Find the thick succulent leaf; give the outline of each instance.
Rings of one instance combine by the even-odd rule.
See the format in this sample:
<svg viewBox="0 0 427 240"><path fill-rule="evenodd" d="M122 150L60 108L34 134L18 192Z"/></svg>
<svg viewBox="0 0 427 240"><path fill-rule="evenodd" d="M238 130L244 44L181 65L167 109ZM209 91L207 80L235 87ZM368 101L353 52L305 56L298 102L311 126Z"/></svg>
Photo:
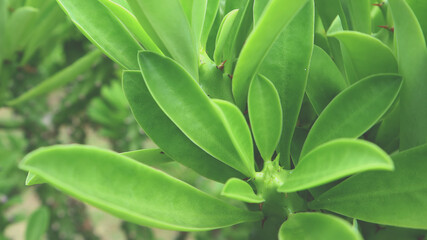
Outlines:
<svg viewBox="0 0 427 240"><path fill-rule="evenodd" d="M27 40L28 35L31 31L31 27L33 27L34 22L38 16L39 10L35 8L31 7L21 7L16 10L11 16L9 20L8 29L10 39L9 43L12 45L8 47L10 51L22 50L24 44L26 38Z"/></svg>
<svg viewBox="0 0 427 240"><path fill-rule="evenodd" d="M265 8L268 4L271 1L269 0L254 0L253 10L253 14L254 26L256 25L260 18Z"/></svg>
<svg viewBox="0 0 427 240"><path fill-rule="evenodd" d="M56 74L40 83L40 84L32 88L27 92L21 95L17 98L6 103L10 106L15 106L23 103L35 97L46 94L58 88L63 86L68 83L75 80L77 76L85 72L91 68L96 61L100 60L101 53L98 49L87 54Z"/></svg>
<svg viewBox="0 0 427 240"><path fill-rule="evenodd" d="M235 21L236 17L238 13L238 9L235 9L227 14L222 21L219 30L216 41L214 54L214 58L215 64L219 65L225 60L224 57L224 49L226 46L226 44Z"/></svg>
<svg viewBox="0 0 427 240"><path fill-rule="evenodd" d="M340 71L328 54L323 50L320 47L314 46L313 51L308 78L306 90L306 93L311 103L317 114L320 114L323 110L336 95L346 88L346 84L345 80Z"/></svg>
<svg viewBox="0 0 427 240"><path fill-rule="evenodd" d="M195 41L195 35L192 29L181 4L179 0L129 0L128 2L131 7L133 12L142 26L164 53L174 59L188 71L194 79L198 80L198 45Z"/></svg>
<svg viewBox="0 0 427 240"><path fill-rule="evenodd" d="M341 0L317 0L315 1L316 5L316 10L320 17L325 29L326 30L330 29L330 27L334 21L337 17L341 19L342 19L344 29L348 29L347 24L347 22L341 2Z"/></svg>
<svg viewBox="0 0 427 240"><path fill-rule="evenodd" d="M46 181L44 179L37 175L31 172L28 172L26 179L25 185L29 186L33 185L46 183Z"/></svg>
<svg viewBox="0 0 427 240"><path fill-rule="evenodd" d="M251 133L248 126L245 118L238 108L233 104L227 101L215 99L213 101L223 115L224 123L234 145L250 172L254 172L254 157L253 142Z"/></svg>
<svg viewBox="0 0 427 240"><path fill-rule="evenodd" d="M207 41L215 20L219 8L220 0L208 0L207 2L207 6L204 23L203 22L203 27L200 41L202 49L206 49L206 45Z"/></svg>
<svg viewBox="0 0 427 240"><path fill-rule="evenodd" d="M203 29L204 24L205 16L207 9L208 0L180 0L182 6L185 14L195 35L195 43L199 44L200 42L201 36Z"/></svg>
<svg viewBox="0 0 427 240"><path fill-rule="evenodd" d="M330 240L334 239L359 240L363 240L362 236L357 230L344 220L335 216L319 213L298 213L290 216L282 225L279 232L279 240Z"/></svg>
<svg viewBox="0 0 427 240"><path fill-rule="evenodd" d="M400 109L398 106L388 114L381 123L377 131L375 138L375 143L383 149L388 153L392 153L399 149L399 144L400 138L399 140L400 126Z"/></svg>
<svg viewBox="0 0 427 240"><path fill-rule="evenodd" d="M388 155L380 148L374 144L363 140L347 139L339 139L328 142L317 147L301 159L295 169L291 171L284 181L284 184L277 190L281 192L292 192L299 191L314 187L360 172L371 170L393 170L393 163Z"/></svg>
<svg viewBox="0 0 427 240"><path fill-rule="evenodd" d="M210 98L226 100L233 103L234 102L232 94L231 85L231 79L219 69L216 64L209 59L203 58L207 60L200 63L199 68L199 85Z"/></svg>
<svg viewBox="0 0 427 240"><path fill-rule="evenodd" d="M408 228L427 229L427 191L427 175L425 174L427 170L427 144L398 153L392 156L395 166L395 171L391 172L372 172L362 173L351 177L323 194L312 203L311 207L318 209L325 209L354 218L369 222Z"/></svg>
<svg viewBox="0 0 427 240"><path fill-rule="evenodd" d="M111 12L100 2L96 0L75 0L71 1L67 0L57 0L57 1L66 13L85 36L93 43L97 46L109 57L114 61L126 69L130 69L134 70L138 69L137 57L137 53L141 48L137 41L133 37L131 34L119 20L113 16Z"/></svg>
<svg viewBox="0 0 427 240"><path fill-rule="evenodd" d="M427 51L424 36L419 24L415 16L407 4L404 0L390 0L389 2L395 25L395 35L397 52L399 67L399 72L404 76L404 81L400 98L400 109L401 113L400 126L400 150L408 149L422 144L427 143L427 110L426 106L427 102Z"/></svg>
<svg viewBox="0 0 427 240"><path fill-rule="evenodd" d="M281 108L279 95L273 84L268 79L261 75L254 78L250 86L248 100L248 109L251 126L255 141L262 157L266 161L271 159L279 141L282 127L282 108Z"/></svg>
<svg viewBox="0 0 427 240"><path fill-rule="evenodd" d="M333 99L329 105L325 108L312 127L307 137L301 153L302 157L316 147L331 140L338 138L356 138L360 136L376 123L392 104L398 95L402 82L402 78L397 75L386 74L388 75L375 75L364 79L354 84L342 92Z"/></svg>
<svg viewBox="0 0 427 240"><path fill-rule="evenodd" d="M341 31L327 35L336 38L340 41L346 70L346 74L349 81L352 84L366 77L374 74L389 73L398 73L397 62L390 48L389 48L379 40L369 35L358 32L348 31Z"/></svg>
<svg viewBox="0 0 427 240"><path fill-rule="evenodd" d="M174 161L170 157L165 154L161 149L141 149L143 150L138 150L120 153L122 155L132 159L149 166L158 166L162 164L168 163Z"/></svg>
<svg viewBox="0 0 427 240"><path fill-rule="evenodd" d="M180 163L194 170L198 173L210 179L225 183L229 178L234 177L244 178L244 176L235 170L216 159L201 149L195 144L167 117L154 100L147 88L140 72L134 72L126 71L123 75L123 87L125 94L135 118L144 131L156 145L166 153L171 158Z"/></svg>
<svg viewBox="0 0 427 240"><path fill-rule="evenodd" d="M118 18L135 37L143 46L147 50L149 50L157 53L162 54L161 50L157 46L150 37L141 26L136 18L129 10L126 1L125 6L121 5L115 0L98 0L101 2Z"/></svg>
<svg viewBox="0 0 427 240"><path fill-rule="evenodd" d="M225 227L242 222L259 220L263 214L240 209L232 206L210 196L187 184L164 173L116 153L88 146L73 145L69 146L56 146L40 149L27 155L20 166L23 170L31 171L40 176L57 188L74 197L128 221L147 226L174 230L189 231L199 231ZM112 182L111 176L115 176Z"/></svg>
<svg viewBox="0 0 427 240"><path fill-rule="evenodd" d="M139 55L139 61L143 77L150 92L157 103L165 113L176 125L187 136L200 147L213 156L223 162L248 176L254 176L254 167L248 159L243 159L238 149L234 145L232 138L229 134L221 112L186 71L170 58L164 57L151 52L141 52Z"/></svg>
<svg viewBox="0 0 427 240"><path fill-rule="evenodd" d="M265 13L249 36L240 54L233 77L233 93L237 106L241 109L245 109L249 86L252 79L258 70L262 62L272 45L283 30L301 9L309 0L293 1L273 0L266 6Z"/></svg>
<svg viewBox="0 0 427 240"><path fill-rule="evenodd" d="M30 216L28 220L27 226L25 234L25 239L28 240L37 240L42 239L43 235L47 232L49 226L50 220L50 215L49 210L47 207L43 206L33 212Z"/></svg>
<svg viewBox="0 0 427 240"><path fill-rule="evenodd" d="M411 8L417 18L419 24L424 34L424 38L427 42L427 13L426 15L427 9L427 1L411 0L406 0L407 3Z"/></svg>
<svg viewBox="0 0 427 240"><path fill-rule="evenodd" d="M345 10L348 16L347 18L349 21L349 25L351 25L351 29L360 32L368 34L371 34L371 0L360 0L356 1L348 0L341 0L342 3Z"/></svg>
<svg viewBox="0 0 427 240"><path fill-rule="evenodd" d="M226 183L222 190L221 195L234 199L250 203L261 203L265 201L262 197L255 194L251 186L246 182L240 179L234 178L230 178Z"/></svg>
<svg viewBox="0 0 427 240"><path fill-rule="evenodd" d="M280 142L277 149L281 154L281 161L284 166L289 168L290 147L293 134L297 121L303 99L306 86L309 64L312 53L314 33L314 10L313 1L309 1L289 24L280 34L263 61L259 73L263 75L273 83L279 94L282 108L283 120L283 124ZM233 84L236 82L233 77Z"/></svg>

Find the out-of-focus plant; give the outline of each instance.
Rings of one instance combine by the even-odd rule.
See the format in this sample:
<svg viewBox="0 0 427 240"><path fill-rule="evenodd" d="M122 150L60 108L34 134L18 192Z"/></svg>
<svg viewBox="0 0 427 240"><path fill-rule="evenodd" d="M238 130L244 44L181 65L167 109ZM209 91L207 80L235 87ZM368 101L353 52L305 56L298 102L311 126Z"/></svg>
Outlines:
<svg viewBox="0 0 427 240"><path fill-rule="evenodd" d="M384 2L340 0L272 0L268 1L246 0L56 0L64 11L86 36L108 56L125 69L122 79L124 92L137 122L159 148L119 153L81 145L54 146L39 149L26 156L20 166L40 182L46 182L72 196L128 221L146 226L181 231L204 231L224 228L241 223L254 224L246 233L249 239L381 239L394 234L410 239L424 238L427 227L427 174L427 88L426 11L427 1L389 0ZM159 170L155 167L168 162L177 162L193 170L199 175L224 184L221 195L239 201L237 205L216 197Z"/></svg>

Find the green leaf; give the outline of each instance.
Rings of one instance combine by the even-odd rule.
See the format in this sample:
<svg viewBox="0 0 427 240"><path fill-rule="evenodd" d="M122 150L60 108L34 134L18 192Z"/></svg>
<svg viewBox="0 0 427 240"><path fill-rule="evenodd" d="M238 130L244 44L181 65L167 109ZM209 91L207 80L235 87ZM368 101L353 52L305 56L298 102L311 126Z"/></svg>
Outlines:
<svg viewBox="0 0 427 240"><path fill-rule="evenodd" d="M323 111L323 110L336 95L346 88L346 84L345 80L340 71L328 54L320 48L314 45L313 51L308 78L306 90L306 93L313 107L318 115Z"/></svg>
<svg viewBox="0 0 427 240"><path fill-rule="evenodd" d="M302 128L297 127L295 130L292 141L291 149L290 153L291 151L292 162L293 162L296 167L299 161L301 151L304 143L308 134L309 130Z"/></svg>
<svg viewBox="0 0 427 240"><path fill-rule="evenodd" d="M160 149L143 149L141 150L132 151L120 153L122 155L132 159L149 166L157 166L174 161L170 158Z"/></svg>
<svg viewBox="0 0 427 240"><path fill-rule="evenodd" d="M349 223L342 219L334 216L320 213L296 213L298 214L291 215L285 223L281 226L279 234L279 240L330 240L334 239L351 240L363 240L362 235L349 224Z"/></svg>
<svg viewBox="0 0 427 240"><path fill-rule="evenodd" d="M137 57L137 53L141 48L137 41L133 37L129 31L125 27L102 3L96 0L56 0L58 2L65 12L79 29L91 42L97 46L111 59L126 69L130 69L134 70L138 69Z"/></svg>
<svg viewBox="0 0 427 240"><path fill-rule="evenodd" d="M423 229L427 229L427 220L425 217L427 214L427 175L425 174L427 170L427 144L398 153L392 156L395 166L395 172L372 172L362 173L351 177L323 194L312 203L311 207L318 209L324 209L365 221L381 224L410 228Z"/></svg>
<svg viewBox="0 0 427 240"><path fill-rule="evenodd" d="M371 170L393 170L393 163L388 155L380 148L374 144L363 140L345 139L339 139L328 142L317 147L301 159L295 169L291 171L284 181L284 184L277 190L280 192L295 192L322 185L356 173Z"/></svg>
<svg viewBox="0 0 427 240"><path fill-rule="evenodd" d="M399 72L403 75L404 81L400 98L400 150L408 149L422 144L427 143L427 108L425 107L427 103L427 53L426 44L422 30L415 16L407 4L404 0L389 0L395 26L395 35L397 52L399 67Z"/></svg>
<svg viewBox="0 0 427 240"><path fill-rule="evenodd" d="M143 46L146 49L157 53L162 54L161 50L157 46L150 37L141 26L135 16L129 11L128 6L123 6L118 3L117 0L98 0L101 2L118 18L135 37Z"/></svg>
<svg viewBox="0 0 427 240"><path fill-rule="evenodd" d="M187 18L195 35L195 43L200 44L201 35L203 30L205 18L205 16L207 9L208 5L208 0L180 0L181 4L183 8ZM213 19L209 19L208 21L213 21ZM219 4L219 1L215 1L218 2Z"/></svg>
<svg viewBox="0 0 427 240"><path fill-rule="evenodd" d="M25 185L30 186L38 184L43 184L47 182L44 179L37 175L31 172L28 172L26 179Z"/></svg>
<svg viewBox="0 0 427 240"><path fill-rule="evenodd" d="M3 64L3 59L7 58L6 57L6 49L8 45L7 31L8 11L8 1L6 0L0 2L0 72L1 72Z"/></svg>
<svg viewBox="0 0 427 240"><path fill-rule="evenodd" d="M19 167L25 170L31 171L40 176L55 187L76 198L88 203L125 220L146 226L181 231L202 231L230 226L238 223L259 220L263 215L259 212L252 212L234 207L210 196L187 184L164 173L116 153L88 146L72 145L70 146L56 146L40 149L28 154Z"/></svg>
<svg viewBox="0 0 427 240"><path fill-rule="evenodd" d="M254 26L256 25L261 17L263 12L270 1L271 0L254 0L253 13Z"/></svg>
<svg viewBox="0 0 427 240"><path fill-rule="evenodd" d="M133 12L144 29L162 51L165 55L169 56L175 60L186 69L195 80L198 80L198 45L195 41L195 35L186 16L183 8L179 0L129 0L128 2L131 7Z"/></svg>
<svg viewBox="0 0 427 240"><path fill-rule="evenodd" d="M241 109L245 108L249 86L252 79L258 70L263 60L266 56L269 50L282 31L300 10L309 0L294 1L272 0L266 7L265 12L252 32L249 36L240 54L234 74L233 83L233 93L237 106Z"/></svg>
<svg viewBox="0 0 427 240"><path fill-rule="evenodd" d="M154 100L147 88L140 72L134 72L126 71L123 75L123 87L124 91L136 120L153 142L169 156L174 160L194 170L198 173L210 179L225 183L229 178L234 177L244 178L244 176L235 170L214 158L210 155L201 149L185 135L182 132L163 112Z"/></svg>
<svg viewBox="0 0 427 240"><path fill-rule="evenodd" d="M344 29L348 29L347 24L347 22L341 2L341 0L316 0L316 10L319 15L324 26L325 30L329 30L332 24L337 17L343 20L343 25Z"/></svg>
<svg viewBox="0 0 427 240"><path fill-rule="evenodd" d="M251 126L254 137L262 158L266 161L271 160L278 143L279 143L282 125L282 108L281 108L279 95L273 84L268 79L261 75L254 78L250 86L248 100L248 109Z"/></svg>
<svg viewBox="0 0 427 240"><path fill-rule="evenodd" d="M331 37L334 37L340 41L346 70L346 74L349 81L352 84L366 77L374 74L389 73L397 73L397 62L390 48L389 48L379 40L369 35L358 32L346 31L342 31L327 35Z"/></svg>
<svg viewBox="0 0 427 240"><path fill-rule="evenodd" d="M226 100L233 103L234 102L232 94L231 85L231 79L219 69L218 69L216 64L206 57L201 62L199 69L199 85L210 98L214 98L219 99Z"/></svg>
<svg viewBox="0 0 427 240"><path fill-rule="evenodd" d="M11 15L8 26L8 31L10 39L10 45L11 43L10 49L11 51L22 50L26 39L28 38L31 29L39 13L38 9L31 7L20 7Z"/></svg>
<svg viewBox="0 0 427 240"><path fill-rule="evenodd" d="M234 23L237 15L238 13L238 9L235 9L227 14L222 21L219 30L216 41L214 55L215 64L219 65L225 60L224 57L224 49L225 47Z"/></svg>
<svg viewBox="0 0 427 240"><path fill-rule="evenodd" d="M212 28L215 21L215 16L216 18L217 14L219 8L220 0L208 0L207 2L207 6L202 32L201 39L200 41L202 49L206 49L206 44L208 40L209 34L210 33Z"/></svg>
<svg viewBox="0 0 427 240"><path fill-rule="evenodd" d="M259 73L263 75L273 83L280 96L283 118L283 124L280 142L277 149L281 154L281 164L287 168L290 168L290 147L292 138L304 96L310 60L312 54L314 33L314 10L313 1L309 1L289 24L280 34L263 61ZM233 85L236 81L233 77Z"/></svg>
<svg viewBox="0 0 427 240"><path fill-rule="evenodd" d="M387 152L392 153L399 148L399 144L400 138L399 140L400 126L400 109L397 105L384 119L380 125L376 134L375 143Z"/></svg>
<svg viewBox="0 0 427 240"><path fill-rule="evenodd" d="M51 77L45 80L38 85L32 88L27 92L21 95L17 98L6 103L10 106L15 106L23 103L35 97L46 94L76 79L77 76L89 70L96 61L100 59L101 53L98 49L87 54L66 68L57 73Z"/></svg>
<svg viewBox="0 0 427 240"><path fill-rule="evenodd" d="M364 33L369 34L371 34L371 0L360 0L356 1L348 0L341 0L342 3L344 7L344 10L347 10L347 13L350 24L353 30Z"/></svg>
<svg viewBox="0 0 427 240"><path fill-rule="evenodd" d="M172 59L149 52L141 52L139 55L139 61L143 77L150 92L157 103L163 111L187 137L204 150L219 160L248 176L255 175L253 163L250 159L242 158L239 150L239 146L235 146L233 141L226 127L224 118L221 112L201 89L191 76Z"/></svg>
<svg viewBox="0 0 427 240"><path fill-rule="evenodd" d="M331 140L338 138L356 138L360 136L376 123L392 104L398 95L402 83L402 79L399 75L385 74L371 76L356 83L343 91L333 99L329 105L325 108L312 127L307 137L301 153L301 158L316 147Z"/></svg>
<svg viewBox="0 0 427 240"><path fill-rule="evenodd" d="M426 1L412 0L406 0L407 3L410 7L417 18L419 24L424 34L424 38L427 42L427 13L426 15L427 9L427 3Z"/></svg>
<svg viewBox="0 0 427 240"><path fill-rule="evenodd" d="M226 183L222 190L221 195L234 199L250 203L261 203L265 201L262 197L255 194L251 186L246 182L240 179L232 178L226 182Z"/></svg>
<svg viewBox="0 0 427 240"><path fill-rule="evenodd" d="M25 235L25 239L28 240L37 240L42 239L43 235L47 232L49 226L50 216L49 209L46 207L42 206L32 213L28 221L26 230Z"/></svg>

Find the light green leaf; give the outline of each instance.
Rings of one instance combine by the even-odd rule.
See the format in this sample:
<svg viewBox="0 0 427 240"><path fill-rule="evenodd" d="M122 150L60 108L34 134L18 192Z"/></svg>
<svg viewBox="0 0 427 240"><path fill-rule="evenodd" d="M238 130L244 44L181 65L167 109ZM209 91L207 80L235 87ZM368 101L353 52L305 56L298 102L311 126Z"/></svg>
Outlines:
<svg viewBox="0 0 427 240"><path fill-rule="evenodd" d="M249 117L253 134L262 158L266 161L271 159L279 142L282 128L282 108L281 108L279 95L273 84L268 79L261 75L259 75L253 79L249 89L248 104Z"/></svg>
<svg viewBox="0 0 427 240"><path fill-rule="evenodd" d="M28 221L26 230L25 235L25 239L28 240L40 240L47 231L49 226L50 220L50 216L49 209L46 207L42 206L32 213Z"/></svg>
<svg viewBox="0 0 427 240"><path fill-rule="evenodd" d="M363 240L362 235L349 224L349 223L342 219L334 216L320 213L298 213L290 216L288 219L282 226L279 233L279 240L330 240L334 239L351 240Z"/></svg>
<svg viewBox="0 0 427 240"><path fill-rule="evenodd" d="M371 34L371 0L359 0L355 1L351 0L341 0L344 10L346 11L351 29L362 33Z"/></svg>
<svg viewBox="0 0 427 240"><path fill-rule="evenodd" d="M255 175L253 163L248 159L242 158L241 154L239 150L239 146L235 146L226 126L221 112L208 97L189 74L175 62L172 59L149 52L141 52L139 55L139 61L143 77L150 92L157 103L165 113L187 137L204 150L219 160L248 176Z"/></svg>
<svg viewBox="0 0 427 240"><path fill-rule="evenodd" d="M346 18L341 2L341 0L316 0L316 10L318 13L321 19L324 26L325 30L329 30L332 24L336 18L338 18L342 19L344 29L348 29L348 26Z"/></svg>
<svg viewBox="0 0 427 240"><path fill-rule="evenodd" d="M313 47L314 29L314 5L313 1L309 1L303 8L280 34L265 58L260 68L259 73L263 75L273 83L280 96L283 118L283 124L280 142L277 149L281 154L281 165L289 169L290 165L290 147L293 134L303 100L307 79L309 65ZM233 85L235 81L233 77Z"/></svg>
<svg viewBox="0 0 427 240"><path fill-rule="evenodd" d="M426 15L427 9L427 3L426 1L414 0L406 0L407 3L411 8L413 12L417 18L419 24L424 34L424 38L427 42L427 13Z"/></svg>
<svg viewBox="0 0 427 240"><path fill-rule="evenodd" d="M201 39L200 41L202 49L206 49L206 44L208 40L209 34L210 33L212 28L215 21L215 16L216 18L217 14L219 8L220 0L208 0L207 2L207 6L202 32Z"/></svg>
<svg viewBox="0 0 427 240"><path fill-rule="evenodd" d="M96 61L100 59L101 53L98 49L87 54L75 62L71 65L57 73L51 77L45 80L38 85L32 88L27 92L23 94L17 98L6 103L10 106L15 106L23 103L35 97L46 94L76 79L77 76L85 72L91 68Z"/></svg>
<svg viewBox="0 0 427 240"><path fill-rule="evenodd" d="M393 163L388 155L380 148L374 144L363 140L343 139L339 139L328 142L317 147L301 159L295 169L291 171L284 181L284 184L277 190L281 192L295 192L322 185L329 182L360 172L371 170L393 170Z"/></svg>
<svg viewBox="0 0 427 240"><path fill-rule="evenodd" d="M31 33L31 28L33 25L39 12L38 9L31 7L22 7L14 11L10 18L8 26L8 31L10 39L10 51L22 50L25 42L24 40L28 38L28 34Z"/></svg>
<svg viewBox="0 0 427 240"><path fill-rule="evenodd" d="M426 106L427 102L427 53L426 44L422 30L415 16L407 4L404 0L390 0L389 2L395 25L395 35L397 52L399 67L399 72L403 75L404 81L400 98L400 150L408 149L422 144L427 143L427 110Z"/></svg>
<svg viewBox="0 0 427 240"><path fill-rule="evenodd" d="M101 2L118 18L135 37L143 46L146 49L157 53L162 54L161 50L157 46L150 37L141 26L135 16L129 11L128 6L124 6L120 5L117 1L109 0L98 0Z"/></svg>
<svg viewBox="0 0 427 240"><path fill-rule="evenodd" d="M132 151L120 153L122 155L132 159L149 166L157 166L174 161L170 158L160 149L143 149L141 150Z"/></svg>
<svg viewBox="0 0 427 240"><path fill-rule="evenodd" d="M312 203L311 207L318 209L324 209L365 221L375 223L408 228L427 229L427 220L425 216L427 215L427 175L425 174L427 170L427 144L398 153L392 156L395 166L395 172L372 172L362 173L351 177L323 194Z"/></svg>
<svg viewBox="0 0 427 240"><path fill-rule="evenodd" d="M308 78L306 90L306 93L311 103L317 114L320 114L323 110L336 95L346 88L346 84L345 80L340 71L328 54L320 48L314 45L313 51Z"/></svg>
<svg viewBox="0 0 427 240"><path fill-rule="evenodd" d="M329 105L325 108L312 127L307 137L301 153L301 158L316 147L331 140L338 138L356 138L360 136L376 123L392 104L398 95L402 83L402 79L399 75L386 74L384 75L374 75L359 81L343 91L333 99Z"/></svg>
<svg viewBox="0 0 427 240"><path fill-rule="evenodd" d="M199 69L199 85L210 98L214 98L219 99L226 100L233 103L234 102L232 94L231 85L231 79L219 69L218 69L216 64L206 57L205 58L206 61L201 62Z"/></svg>
<svg viewBox="0 0 427 240"><path fill-rule="evenodd" d="M179 0L129 0L128 2L131 7L133 12L144 29L162 51L165 55L169 56L175 60L188 71L195 80L198 80L198 45L195 41L195 35L186 16L183 8Z"/></svg>
<svg viewBox="0 0 427 240"><path fill-rule="evenodd" d="M28 172L26 179L25 185L30 186L38 184L43 184L47 182L44 179L37 175L31 172Z"/></svg>
<svg viewBox="0 0 427 240"><path fill-rule="evenodd" d="M229 36L238 13L238 9L235 9L227 14L222 21L219 30L216 41L214 55L215 64L219 65L225 60L224 57L224 49Z"/></svg>
<svg viewBox="0 0 427 240"><path fill-rule="evenodd" d="M234 178L230 178L226 183L222 190L221 195L234 199L250 203L261 203L265 201L262 197L255 194L251 186L246 182L240 179Z"/></svg>
<svg viewBox="0 0 427 240"><path fill-rule="evenodd" d="M0 72L1 72L3 64L3 59L7 58L6 57L6 48L8 45L7 31L8 11L8 2L9 1L5 0L0 2Z"/></svg>
<svg viewBox="0 0 427 240"><path fill-rule="evenodd" d="M233 83L233 93L237 106L241 109L245 109L249 86L252 79L255 75L271 47L277 38L283 30L300 10L309 0L294 1L272 0L266 7L265 12L252 32L249 36L240 54L234 74Z"/></svg>
<svg viewBox="0 0 427 240"><path fill-rule="evenodd" d="M27 155L20 166L23 170L31 171L40 176L55 187L76 198L88 203L125 220L146 226L173 230L188 231L199 231L220 228L243 222L260 220L262 214L258 212L252 212L234 207L210 196L187 184L164 173L137 162L131 159L113 152L88 146L73 145L69 146L56 146L40 149Z"/></svg>
<svg viewBox="0 0 427 240"><path fill-rule="evenodd" d="M397 73L397 62L390 48L389 48L379 40L369 35L358 32L346 31L332 33L327 36L334 37L340 41L346 70L346 74L349 81L352 84L366 77L374 74L391 73Z"/></svg>
<svg viewBox="0 0 427 240"><path fill-rule="evenodd" d="M269 0L254 0L253 13L254 26L256 25L260 18L265 8L268 4L271 1Z"/></svg>
<svg viewBox="0 0 427 240"><path fill-rule="evenodd" d="M210 179L225 183L229 178L233 177L244 178L244 176L235 170L216 159L201 149L193 142L167 117L154 100L147 88L140 72L134 72L126 71L123 75L123 88L133 113L137 121L144 131L156 145L163 150L166 154L176 161L194 170L198 173Z"/></svg>
<svg viewBox="0 0 427 240"><path fill-rule="evenodd" d="M57 0L57 1L66 13L80 30L91 42L97 46L111 59L126 69L138 70L137 56L137 52L142 49L138 43L119 20L113 16L110 12L102 3L97 0Z"/></svg>

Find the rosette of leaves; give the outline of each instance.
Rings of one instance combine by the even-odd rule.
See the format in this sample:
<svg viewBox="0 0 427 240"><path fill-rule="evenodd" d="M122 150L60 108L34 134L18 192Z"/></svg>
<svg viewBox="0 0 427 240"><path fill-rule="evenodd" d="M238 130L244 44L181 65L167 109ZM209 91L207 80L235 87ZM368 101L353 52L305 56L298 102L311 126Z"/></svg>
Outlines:
<svg viewBox="0 0 427 240"><path fill-rule="evenodd" d="M378 239L384 226L390 233L396 231L406 236L424 237L423 232L408 229L427 229L426 173L427 165L427 99L425 23L425 1L390 0L384 3L367 0L360 1L308 0L299 1L283 0L258 1L242 0L128 0L57 0L61 7L84 34L108 56L123 67L123 89L136 120L148 136L159 148L121 154L88 146L54 146L37 150L26 156L20 167L68 194L126 220L146 226L183 231L203 231L221 228L245 222L254 222L253 239ZM225 183L222 195L247 203L247 209L235 207L150 166L162 161L175 161L214 181ZM374 225L379 231L368 231Z"/></svg>

